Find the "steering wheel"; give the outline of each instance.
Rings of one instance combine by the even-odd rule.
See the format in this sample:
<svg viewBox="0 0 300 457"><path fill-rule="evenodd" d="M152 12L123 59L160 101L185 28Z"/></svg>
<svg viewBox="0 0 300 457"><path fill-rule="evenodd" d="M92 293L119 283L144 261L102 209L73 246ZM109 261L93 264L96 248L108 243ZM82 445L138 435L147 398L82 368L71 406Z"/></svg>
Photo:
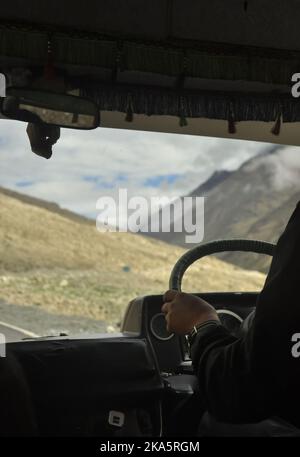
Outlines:
<svg viewBox="0 0 300 457"><path fill-rule="evenodd" d="M240 239L231 239L227 240L219 240L195 246L181 256L174 266L169 279L169 288L175 290L181 291L182 279L187 269L196 261L206 256L221 252L232 251L251 252L260 254L264 254L269 256L273 256L276 245L268 242L254 240Z"/></svg>
<svg viewBox="0 0 300 457"><path fill-rule="evenodd" d="M264 254L269 256L273 256L276 246L271 243L261 241L240 239L230 239L228 240L223 240L215 241L195 246L182 255L173 267L169 281L169 288L175 290L181 291L182 279L187 269L196 261L206 256L217 253L231 251L251 252L260 254ZM205 407L199 408L199 402L195 400L193 395L188 402L182 407L178 411L174 422L175 432L182 432L183 426L185 430L192 430L197 435L201 416L205 413ZM245 325L243 331L247 331L246 325L247 317L241 325ZM183 423L181 417L185 418ZM193 411L196 407L197 411Z"/></svg>

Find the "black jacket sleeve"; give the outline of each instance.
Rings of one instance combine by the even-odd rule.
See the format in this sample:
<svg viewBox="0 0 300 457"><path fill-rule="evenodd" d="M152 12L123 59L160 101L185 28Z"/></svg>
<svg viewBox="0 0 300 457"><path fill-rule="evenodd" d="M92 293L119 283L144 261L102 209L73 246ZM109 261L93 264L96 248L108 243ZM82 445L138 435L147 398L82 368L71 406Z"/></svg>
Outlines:
<svg viewBox="0 0 300 457"><path fill-rule="evenodd" d="M201 329L194 342L192 348L192 359L194 367L198 377L200 389L203 395L207 410L219 421L231 423L244 423L257 422L264 419L270 415L268 410L259 399L261 395L251 372L248 346L249 344L249 333L243 338L237 338L231 335L224 326L220 325L216 326L211 325Z"/></svg>
<svg viewBox="0 0 300 457"><path fill-rule="evenodd" d="M292 335L300 331L300 206L299 203L279 241L264 288L258 297L255 316L247 333L239 338L235 338L221 325L209 325L201 329L193 344L192 351L193 364L199 380L200 388L203 393L208 411L218 420L231 423L256 422L273 415L278 415L295 424L299 424L300 405L298 391L300 379L300 359L295 359L292 355Z"/></svg>

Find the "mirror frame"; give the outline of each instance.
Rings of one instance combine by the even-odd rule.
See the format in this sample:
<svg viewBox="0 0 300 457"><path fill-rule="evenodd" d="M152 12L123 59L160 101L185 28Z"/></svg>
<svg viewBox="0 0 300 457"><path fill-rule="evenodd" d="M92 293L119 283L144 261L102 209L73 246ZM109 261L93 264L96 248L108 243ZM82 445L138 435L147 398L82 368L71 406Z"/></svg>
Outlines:
<svg viewBox="0 0 300 457"><path fill-rule="evenodd" d="M19 97L23 96L22 95L22 91L29 91L39 93L51 94L64 96L78 100L88 101L94 105L95 111L95 121L93 127L84 128L82 127L63 126L63 125L52 123L48 123L41 120L40 124L41 123L58 127L63 128L77 130L93 130L100 126L100 110L96 103L92 99L85 97L77 96L72 94L66 93L61 93L47 90L49 91L28 87L21 87L11 86L6 89L6 97L2 97L1 107L0 109L2 114L8 119L15 120L22 122L31 122L28 120L24 120L16 118L18 117L8 116L3 110L3 103L5 99L10 96L18 98L18 94L14 93L15 91L20 93ZM38 121L33 123L39 123Z"/></svg>

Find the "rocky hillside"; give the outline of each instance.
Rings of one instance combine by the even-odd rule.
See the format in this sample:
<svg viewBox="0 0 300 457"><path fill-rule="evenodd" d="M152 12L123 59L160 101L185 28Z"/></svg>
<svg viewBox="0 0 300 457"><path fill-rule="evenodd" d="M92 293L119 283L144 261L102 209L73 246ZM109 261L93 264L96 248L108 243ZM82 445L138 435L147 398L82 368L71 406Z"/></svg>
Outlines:
<svg viewBox="0 0 300 457"><path fill-rule="evenodd" d="M204 242L215 239L228 238L248 238L276 242L280 234L283 230L296 204L300 199L300 149L296 147L276 147L267 152L255 157L244 163L238 170L231 172L223 171L215 173L210 179L193 191L190 196L205 196L205 235ZM269 265L269 259L264 257L250 254L231 253L222 255L223 259L245 268L266 271ZM169 243L185 246L184 236L180 233L161 234L157 237Z"/></svg>

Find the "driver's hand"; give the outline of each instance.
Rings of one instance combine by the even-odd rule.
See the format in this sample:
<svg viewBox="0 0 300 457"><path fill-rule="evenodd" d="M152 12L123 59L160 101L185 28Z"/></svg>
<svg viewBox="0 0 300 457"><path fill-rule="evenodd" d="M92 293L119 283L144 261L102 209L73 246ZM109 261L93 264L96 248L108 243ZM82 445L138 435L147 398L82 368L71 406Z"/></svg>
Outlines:
<svg viewBox="0 0 300 457"><path fill-rule="evenodd" d="M162 311L165 315L167 326L167 330L171 333L184 334L188 334L193 328L195 326L211 320L219 321L218 315L215 309L208 303L202 299L194 295L176 291L174 290L168 290L164 295L164 304L162 307Z"/></svg>

